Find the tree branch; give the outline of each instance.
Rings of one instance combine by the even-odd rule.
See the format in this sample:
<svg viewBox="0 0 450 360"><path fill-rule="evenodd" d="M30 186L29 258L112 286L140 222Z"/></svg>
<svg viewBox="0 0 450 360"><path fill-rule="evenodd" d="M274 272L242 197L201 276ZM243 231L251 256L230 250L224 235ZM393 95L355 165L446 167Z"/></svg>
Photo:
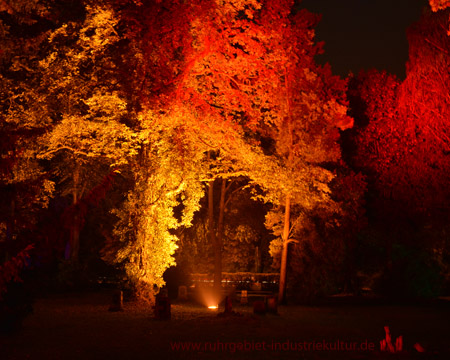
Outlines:
<svg viewBox="0 0 450 360"><path fill-rule="evenodd" d="M234 180L231 180L227 186L225 188L225 193L226 193L234 182Z"/></svg>
<svg viewBox="0 0 450 360"><path fill-rule="evenodd" d="M52 150L51 150L41 155L38 155L39 158L43 158L47 157L47 156L62 150L67 150L73 152L74 154L83 155L87 157L95 157L87 153L80 151L79 151L68 146L63 146L56 149Z"/></svg>
<svg viewBox="0 0 450 360"><path fill-rule="evenodd" d="M449 55L449 52L445 49L436 44L427 38L425 38L425 41L428 42L428 43L436 48L441 51L448 55Z"/></svg>
<svg viewBox="0 0 450 360"><path fill-rule="evenodd" d="M234 194L245 187L246 186L248 185L244 185L242 186L241 186L234 190L228 197L224 205L224 207L225 209L227 205L231 199Z"/></svg>

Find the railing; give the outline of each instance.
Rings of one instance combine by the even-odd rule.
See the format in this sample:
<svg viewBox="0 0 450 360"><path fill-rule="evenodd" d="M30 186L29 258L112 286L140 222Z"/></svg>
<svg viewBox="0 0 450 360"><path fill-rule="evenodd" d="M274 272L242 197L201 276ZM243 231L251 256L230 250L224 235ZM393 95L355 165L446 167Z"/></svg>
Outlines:
<svg viewBox="0 0 450 360"><path fill-rule="evenodd" d="M279 277L279 273L260 273L244 272L230 273L222 272L222 283L235 282L263 282L278 283ZM213 282L213 274L206 274L194 273L190 275L194 283L197 282Z"/></svg>
<svg viewBox="0 0 450 360"><path fill-rule="evenodd" d="M243 289L256 291L269 290L274 291L272 290L278 286L279 273L260 273L241 272L237 273L222 273L222 287L233 287L237 290L243 290ZM213 274L203 274L195 273L190 275L194 285L195 286L208 285L212 285L213 281Z"/></svg>

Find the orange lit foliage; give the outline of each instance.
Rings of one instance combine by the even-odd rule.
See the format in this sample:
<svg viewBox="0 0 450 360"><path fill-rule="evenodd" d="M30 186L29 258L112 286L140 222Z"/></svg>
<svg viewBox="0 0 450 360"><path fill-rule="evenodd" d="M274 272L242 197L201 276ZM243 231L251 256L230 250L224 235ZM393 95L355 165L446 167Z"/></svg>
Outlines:
<svg viewBox="0 0 450 360"><path fill-rule="evenodd" d="M53 183L46 174L44 169L35 157L39 147L37 139L45 130L47 123L42 115L43 111L41 104L36 101L37 97L34 89L39 87L39 79L36 75L38 55L45 44L45 32L53 23L47 7L36 2L18 0L0 3L0 111L1 115L0 126L0 285L0 299L8 287L10 282L19 281L23 268L30 265L29 257L35 254L34 248L38 248L43 235L37 225L43 211L47 207L54 188Z"/></svg>
<svg viewBox="0 0 450 360"><path fill-rule="evenodd" d="M37 101L44 107L48 125L48 131L40 140L40 151L39 158L52 161L54 171L58 178L62 196L70 196L74 206L109 172L108 167L119 167L127 163L130 157L136 154L133 141L137 136L124 122L127 112L127 102L123 95L114 70L116 61L115 54L120 37L117 32L118 22L117 16L111 7L99 5L85 7L85 19L68 26L61 26L48 34L48 53L39 63L38 69L41 80ZM80 246L80 234L83 214L74 213L70 226L70 251L66 254L73 261L77 262Z"/></svg>
<svg viewBox="0 0 450 360"><path fill-rule="evenodd" d="M449 7L450 7L450 1L448 0L429 0L430 5L433 11L436 11L445 9Z"/></svg>
<svg viewBox="0 0 450 360"><path fill-rule="evenodd" d="M186 224L196 207L202 193L197 177L201 175L200 169L189 152L189 145L178 133L176 129L162 127L157 115L150 112L137 114L142 107L138 89L143 87L140 81L139 62L143 57L131 36L125 37L122 31L126 27L120 20L118 2L99 1L94 4L71 3L69 19L64 18L52 8L49 16L58 20L51 29L38 35L42 46L33 49L32 56L2 56L11 79L0 84L2 98L8 99L5 111L7 122L18 128L42 127L44 135L24 149L24 158L33 160L14 167L14 176L5 176L7 181L15 181L16 173L35 177L38 156L57 182L56 194L62 197L69 196L74 204L61 217L72 231L70 258L76 262L81 227L88 209L105 194L113 175L112 171L121 172L120 179L133 189L113 215L104 216L110 222L117 221L113 242L116 246L106 247L105 258L115 263L123 263L131 280L135 282L142 280L151 293L154 284L162 286L162 273L172 263L176 237L168 231L181 223ZM173 208L183 201L182 220L174 217ZM0 218L0 239L3 241L5 226ZM8 46L18 46L12 40ZM45 190L52 190L50 182ZM109 174L101 181L104 174Z"/></svg>
<svg viewBox="0 0 450 360"><path fill-rule="evenodd" d="M174 79L176 97L173 106L184 111L185 117L200 138L223 156L236 160L246 174L266 190L265 200L271 202L278 210L271 213L268 225L276 234L284 239L281 246L287 250L289 233L294 234L293 227L301 228L306 212L321 204L338 209L329 197L328 183L334 175L321 165L326 162L336 162L340 158L338 128L344 129L352 125L352 120L346 116L345 82L331 75L329 67L321 68L314 63L314 57L320 50L320 46L314 45L314 28L318 18L304 10L291 15L293 1L215 1L192 19L190 31L193 41L190 46L183 48L184 67L178 77ZM263 140L265 155L261 153L258 140ZM286 269L285 257L280 268ZM281 215L291 215L291 202L293 219ZM284 231L279 232L280 224Z"/></svg>
<svg viewBox="0 0 450 360"><path fill-rule="evenodd" d="M320 47L314 44L314 26L319 18L305 11L292 13L293 1L224 0L196 1L185 2L174 0L164 2L154 1L124 12L125 19L129 18L131 31L129 37L135 40L143 55L136 68L142 75L142 95L146 109L162 115L157 117L165 129L174 128L181 138L187 138L200 153L213 150L227 161L227 172L231 162L233 171L249 177L266 190L265 199L282 212L290 214L290 205L286 206L285 201L292 202L298 215L314 208L319 202L337 208L330 198L328 185L334 174L321 165L326 162L337 162L340 157L338 128L345 129L353 123L346 115L345 82L332 76L329 68L316 66L313 56L320 52ZM286 222L283 217L273 215L270 222L277 236L281 235L276 229L280 222L288 229L302 222L295 218ZM142 26L137 26L133 19L139 20ZM285 233L284 245L289 241Z"/></svg>
<svg viewBox="0 0 450 360"><path fill-rule="evenodd" d="M38 138L45 130L48 123L43 114L45 110L38 100L39 96L35 90L40 84L40 78L36 76L38 65L38 54L45 45L45 34L50 22L48 10L41 4L18 0L8 4L2 0L0 7L0 110L1 114L0 127L0 196L2 200L0 206L0 243L12 240L12 248L19 246L10 253L11 257L27 244L18 244L21 240L21 232L32 229L36 224L38 213L48 205L49 198L54 190L53 183L45 174L44 169L36 158L36 153L39 149Z"/></svg>
<svg viewBox="0 0 450 360"><path fill-rule="evenodd" d="M123 266L127 273L128 277L142 299L153 301L154 290L165 285L162 276L168 267L174 264L173 255L177 246L177 238L172 231L181 226L189 226L194 212L198 209L199 200L203 194L200 179L203 175L202 164L203 152L199 152L186 134L186 127L180 114L169 109L170 83L182 63L175 53L177 39L183 39L185 32L182 23L186 23L186 6L176 1L171 2L149 1L144 4L119 0L114 2L121 16L120 23L117 28L123 30L122 52L118 71L127 71L127 76L121 75L122 86L128 102L127 124L132 127L134 140L132 150L136 152L125 166L126 175L132 186L120 207L113 212L117 219L112 235L108 239L102 252L102 257L105 261Z"/></svg>
<svg viewBox="0 0 450 360"><path fill-rule="evenodd" d="M450 0L429 0L429 3L433 11L436 12L440 10L444 10L450 7ZM448 17L448 28L447 35L450 36L450 14Z"/></svg>
<svg viewBox="0 0 450 360"><path fill-rule="evenodd" d="M279 236L277 225L283 224L283 245L286 249L289 233L294 235L306 213L320 204L327 204L333 212L337 207L330 198L328 184L335 175L322 164L339 161L338 128L345 129L352 123L346 115L345 82L331 75L330 69L318 67L313 58L321 49L314 43L314 27L318 18L304 11L292 14L293 1L224 0L152 1L116 0L77 5L76 16L66 23L58 23L42 35L45 47L31 64L16 62L11 65L34 80L31 87L24 87L7 118L13 123L45 125L46 134L31 152L35 159L37 152L48 166L55 169L62 195L71 195L74 203L80 199L99 164L119 166L130 171L134 187L117 213L116 239L121 250L112 256L116 262L123 261L135 279L145 279L146 286L162 285L161 274L172 260L176 239L169 230L189 222L201 196L200 182L205 171L205 152L212 150L226 160L226 169L249 177L266 191L265 200L278 209L271 214L270 227ZM173 210L182 201L184 219L176 219ZM296 213L290 220L283 220L282 214L289 214ZM43 5L39 10L45 13L47 7Z"/></svg>

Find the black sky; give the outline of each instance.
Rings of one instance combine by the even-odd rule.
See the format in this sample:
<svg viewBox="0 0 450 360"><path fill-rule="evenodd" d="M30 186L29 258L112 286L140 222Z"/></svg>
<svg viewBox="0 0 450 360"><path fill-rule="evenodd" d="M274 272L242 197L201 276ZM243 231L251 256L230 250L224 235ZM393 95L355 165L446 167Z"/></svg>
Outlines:
<svg viewBox="0 0 450 360"><path fill-rule="evenodd" d="M325 42L325 53L317 58L319 63L330 62L334 73L345 77L351 71L356 74L362 69L375 68L397 74L403 79L405 75L405 64L408 58L408 45L406 37L406 28L419 19L424 7L428 6L428 0L303 0L300 6L313 12L322 14L322 19L316 29L316 40Z"/></svg>

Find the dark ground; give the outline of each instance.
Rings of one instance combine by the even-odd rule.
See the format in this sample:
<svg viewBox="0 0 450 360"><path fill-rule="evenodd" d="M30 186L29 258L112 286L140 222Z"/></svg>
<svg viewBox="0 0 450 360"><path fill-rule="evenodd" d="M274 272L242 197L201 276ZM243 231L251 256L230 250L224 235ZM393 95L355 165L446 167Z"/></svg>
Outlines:
<svg viewBox="0 0 450 360"><path fill-rule="evenodd" d="M292 305L279 307L279 315L253 315L251 306L236 306L232 308L242 316L219 317L213 311L192 303L176 303L172 305L172 321L153 320L150 308L131 302L124 303L124 312L109 312L111 292L102 292L50 295L35 301L33 314L25 318L21 329L10 335L0 335L0 359L220 359L236 358L243 359L450 359L450 302L438 302L419 305L368 305L343 303L316 307L296 306ZM322 351L318 350L298 351L286 348L291 344L309 342L332 343L336 341L374 344L375 349L371 351ZM404 352L397 354L380 352L379 341L384 338L384 325L390 326L393 337L403 336ZM176 345L180 346L194 342L205 349L198 350L174 349ZM418 342L428 351L420 354L412 347ZM276 350L269 348L273 345L278 346ZM247 350L238 348L246 345Z"/></svg>

